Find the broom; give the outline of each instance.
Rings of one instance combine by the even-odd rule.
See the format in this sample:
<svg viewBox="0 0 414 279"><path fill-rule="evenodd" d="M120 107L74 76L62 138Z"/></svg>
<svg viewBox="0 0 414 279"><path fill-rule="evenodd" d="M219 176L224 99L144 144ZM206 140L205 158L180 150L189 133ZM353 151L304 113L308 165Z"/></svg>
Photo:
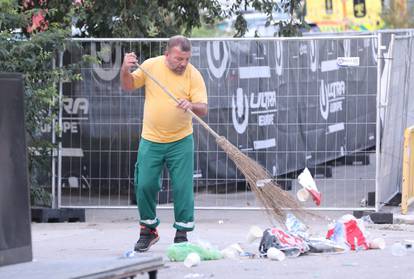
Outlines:
<svg viewBox="0 0 414 279"><path fill-rule="evenodd" d="M250 188L264 207L267 213L281 224L284 224L286 217L285 209L289 209L296 212L302 220L306 214L315 215L304 211L301 205L290 195L279 186L272 178L272 177L268 171L255 161L243 153L223 136L221 136L211 128L198 116L192 110L187 110L215 139L217 143L235 164L238 169L242 172L246 179ZM149 72L142 68L140 64L136 63L137 67L143 71L146 76L147 76L155 83L170 97L179 104L179 100L153 76Z"/></svg>

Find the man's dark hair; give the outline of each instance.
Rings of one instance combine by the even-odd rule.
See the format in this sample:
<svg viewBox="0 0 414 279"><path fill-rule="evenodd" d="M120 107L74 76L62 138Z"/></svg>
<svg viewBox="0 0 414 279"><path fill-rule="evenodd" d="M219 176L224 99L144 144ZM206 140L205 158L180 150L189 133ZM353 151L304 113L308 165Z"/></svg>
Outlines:
<svg viewBox="0 0 414 279"><path fill-rule="evenodd" d="M168 42L167 49L168 50L173 49L171 48L178 46L182 52L183 51L186 52L191 51L191 44L189 40L185 37L180 35L178 35L171 37Z"/></svg>

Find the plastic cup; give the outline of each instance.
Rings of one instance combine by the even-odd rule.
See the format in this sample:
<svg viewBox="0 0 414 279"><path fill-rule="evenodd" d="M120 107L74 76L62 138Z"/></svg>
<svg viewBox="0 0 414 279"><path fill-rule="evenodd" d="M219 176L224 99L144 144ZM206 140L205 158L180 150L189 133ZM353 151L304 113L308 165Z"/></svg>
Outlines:
<svg viewBox="0 0 414 279"><path fill-rule="evenodd" d="M270 247L267 251L267 257L272 260L283 261L286 257L284 253L278 249L274 247Z"/></svg>
<svg viewBox="0 0 414 279"><path fill-rule="evenodd" d="M189 268L198 265L201 261L201 260L200 256L196 253L193 252L188 254L184 261L184 265Z"/></svg>
<svg viewBox="0 0 414 279"><path fill-rule="evenodd" d="M369 242L369 248L372 249L384 249L386 246L385 240L382 238L377 238L373 239L373 240Z"/></svg>
<svg viewBox="0 0 414 279"><path fill-rule="evenodd" d="M247 242L250 243L251 243L260 238L263 236L263 231L257 226L251 226L247 235Z"/></svg>
<svg viewBox="0 0 414 279"><path fill-rule="evenodd" d="M299 201L303 202L307 201L310 195L308 191L304 188L301 188L303 189L298 190L296 194Z"/></svg>
<svg viewBox="0 0 414 279"><path fill-rule="evenodd" d="M393 256L399 256L397 257L406 256L407 252L407 250L405 246L401 243L397 242L398 243L394 243L391 247L391 252Z"/></svg>
<svg viewBox="0 0 414 279"><path fill-rule="evenodd" d="M231 245L222 250L221 251L222 256L225 258L231 259L235 259L239 258L240 254L244 252L240 245L237 243L235 243Z"/></svg>
<svg viewBox="0 0 414 279"><path fill-rule="evenodd" d="M221 253L223 257L223 258L230 259L237 259L239 257L240 253L233 249L229 247L226 248L222 250L221 249Z"/></svg>

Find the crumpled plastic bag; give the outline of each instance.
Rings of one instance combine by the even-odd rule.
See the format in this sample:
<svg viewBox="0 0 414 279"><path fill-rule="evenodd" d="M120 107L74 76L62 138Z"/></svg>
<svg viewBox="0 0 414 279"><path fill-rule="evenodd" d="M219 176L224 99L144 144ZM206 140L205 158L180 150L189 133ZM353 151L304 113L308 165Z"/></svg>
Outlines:
<svg viewBox="0 0 414 279"><path fill-rule="evenodd" d="M167 257L172 261L177 261L181 262L185 260L189 253L196 253L200 256L201 260L214 260L221 259L222 255L220 251L211 247L202 247L204 246L186 242L182 242L184 243L179 243L170 245L167 249Z"/></svg>
<svg viewBox="0 0 414 279"><path fill-rule="evenodd" d="M295 215L291 213L287 213L285 224L288 231L290 233L293 235L298 236L305 240L306 241L309 237L309 227L303 223L298 219L297 219Z"/></svg>
<svg viewBox="0 0 414 279"><path fill-rule="evenodd" d="M309 253L341 253L345 251L345 249L332 240L321 238L310 238L306 241L309 247L310 248Z"/></svg>

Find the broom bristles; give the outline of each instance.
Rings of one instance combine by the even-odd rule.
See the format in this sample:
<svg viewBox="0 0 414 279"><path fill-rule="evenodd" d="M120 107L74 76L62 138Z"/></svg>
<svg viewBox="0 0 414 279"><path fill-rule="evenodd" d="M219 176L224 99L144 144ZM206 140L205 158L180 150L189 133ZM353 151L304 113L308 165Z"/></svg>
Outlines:
<svg viewBox="0 0 414 279"><path fill-rule="evenodd" d="M308 214L298 202L288 193L282 189L280 187L273 179L269 172L263 167L255 161L243 153L236 147L228 141L225 137L222 136L216 139L217 143L235 164L238 169L243 173L249 186L265 209L268 214L283 225L286 219L286 214L285 210L288 209L297 213L299 218L302 219Z"/></svg>

